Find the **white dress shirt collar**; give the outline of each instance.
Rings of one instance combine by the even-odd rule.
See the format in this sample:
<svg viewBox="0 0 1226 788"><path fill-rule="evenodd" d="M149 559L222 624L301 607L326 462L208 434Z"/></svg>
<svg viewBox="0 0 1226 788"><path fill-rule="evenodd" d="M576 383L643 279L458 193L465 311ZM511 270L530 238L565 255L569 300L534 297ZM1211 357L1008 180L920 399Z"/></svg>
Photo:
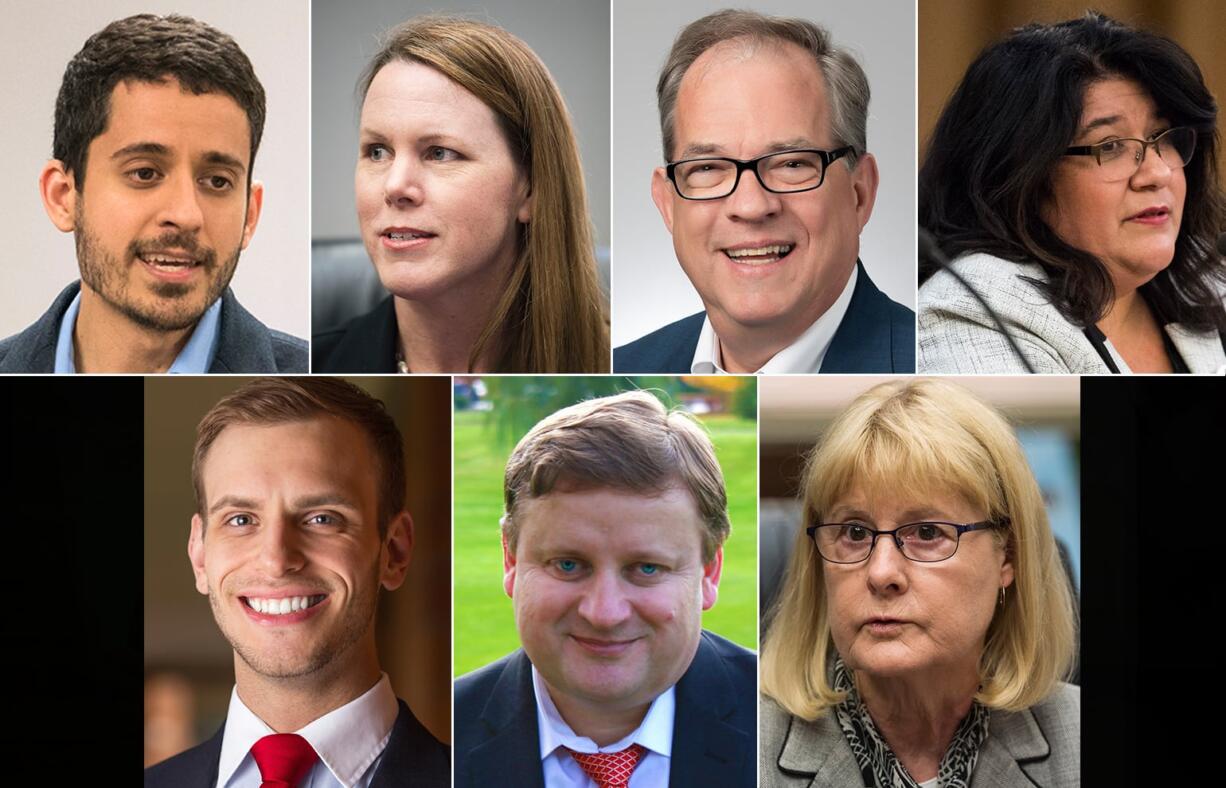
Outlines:
<svg viewBox="0 0 1226 788"><path fill-rule="evenodd" d="M848 309L858 276L858 264L852 270L844 289L828 310L824 313L792 343L779 351L754 374L805 373L817 373L834 336ZM722 366L722 354L718 338L708 316L704 320L691 366L690 374L729 374Z"/></svg>
<svg viewBox="0 0 1226 788"><path fill-rule="evenodd" d="M581 767L560 748L565 747L584 753L606 752L620 752L636 742L647 750L631 778L630 786L647 785L667 785L675 714L675 685L658 696L652 703L638 728L619 741L602 747L589 738L576 734L559 713L537 669L533 665L532 676L540 738L540 754L548 788L558 785L592 785Z"/></svg>
<svg viewBox="0 0 1226 788"><path fill-rule="evenodd" d="M369 690L357 698L315 720L296 732L310 743L320 758L320 762L341 786L351 786L369 783L362 779L383 753L399 711L398 703L387 674L383 673L380 680ZM240 767L254 766L249 749L262 737L276 732L255 715L242 701L235 688L232 692L219 759L218 786L225 786Z"/></svg>

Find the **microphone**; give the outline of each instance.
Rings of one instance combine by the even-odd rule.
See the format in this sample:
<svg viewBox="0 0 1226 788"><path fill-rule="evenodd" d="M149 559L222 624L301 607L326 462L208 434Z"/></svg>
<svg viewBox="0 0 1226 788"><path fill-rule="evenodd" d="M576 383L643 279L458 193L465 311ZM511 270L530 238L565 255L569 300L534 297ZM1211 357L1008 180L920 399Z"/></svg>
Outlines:
<svg viewBox="0 0 1226 788"><path fill-rule="evenodd" d="M1027 373L1034 374L1034 368L1023 354L997 314L987 303L980 293L965 280L951 265L932 235L922 225L918 230L919 241L918 248L920 257L929 259L956 279L975 299L993 321L999 331L1005 338L1010 348L1019 360ZM1218 238L1219 252L1226 243L1226 233Z"/></svg>

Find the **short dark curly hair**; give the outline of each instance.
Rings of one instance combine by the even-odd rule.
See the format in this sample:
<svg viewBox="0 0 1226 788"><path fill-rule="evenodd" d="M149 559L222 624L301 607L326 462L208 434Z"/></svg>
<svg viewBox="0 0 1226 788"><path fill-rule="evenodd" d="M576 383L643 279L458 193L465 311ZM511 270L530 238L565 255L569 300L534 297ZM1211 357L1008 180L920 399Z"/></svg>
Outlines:
<svg viewBox="0 0 1226 788"><path fill-rule="evenodd" d="M1174 126L1191 126L1197 130L1197 150L1184 170L1187 187L1182 220L1171 264L1140 289L1163 322L1177 322L1193 329L1226 331L1226 315L1219 292L1226 278L1214 245L1226 217L1226 199L1217 183L1218 108L1193 58L1172 39L1124 25L1095 11L1059 24L1033 24L1014 30L1006 39L987 48L970 67L936 124L918 180L919 221L951 256L981 251L1015 262L1039 262L1050 280L1041 284L1052 304L1072 323L1084 327L1100 321L1115 295L1106 267L1095 255L1066 243L1041 219L1041 205L1051 193L1050 172L1074 138L1082 113L1085 90L1094 82L1118 76L1144 86L1163 117ZM932 263L920 265L921 283L935 271Z"/></svg>
<svg viewBox="0 0 1226 788"><path fill-rule="evenodd" d="M248 116L251 143L247 182L250 186L252 167L264 127L266 106L265 92L247 56L229 35L187 16L141 14L114 21L89 38L67 66L56 102L52 155L72 173L78 190L83 186L89 143L104 132L108 123L112 90L119 82L129 80L157 83L173 76L185 90L198 94L220 92L233 98Z"/></svg>

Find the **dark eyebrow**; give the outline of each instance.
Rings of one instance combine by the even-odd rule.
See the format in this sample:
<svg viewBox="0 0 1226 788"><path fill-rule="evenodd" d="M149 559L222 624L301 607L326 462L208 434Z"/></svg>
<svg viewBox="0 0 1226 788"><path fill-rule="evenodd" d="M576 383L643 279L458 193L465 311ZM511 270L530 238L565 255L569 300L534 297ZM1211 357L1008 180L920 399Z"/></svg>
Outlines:
<svg viewBox="0 0 1226 788"><path fill-rule="evenodd" d="M114 152L110 157L112 160L135 154L141 154L166 157L171 154L170 148L159 143L151 142L138 142L126 146Z"/></svg>
<svg viewBox="0 0 1226 788"><path fill-rule="evenodd" d="M209 151L204 154L203 161L208 164L220 165L231 169L240 174L244 173L246 169L245 164L236 158L228 154L218 151Z"/></svg>
<svg viewBox="0 0 1226 788"><path fill-rule="evenodd" d="M1122 120L1122 116L1117 115L1103 117L1097 118L1091 121L1078 131L1078 137L1081 137L1100 127L1112 125Z"/></svg>
<svg viewBox="0 0 1226 788"><path fill-rule="evenodd" d="M337 506L357 510L361 508L356 502L338 493L329 493L312 494L293 500L293 509L302 510L330 506Z"/></svg>

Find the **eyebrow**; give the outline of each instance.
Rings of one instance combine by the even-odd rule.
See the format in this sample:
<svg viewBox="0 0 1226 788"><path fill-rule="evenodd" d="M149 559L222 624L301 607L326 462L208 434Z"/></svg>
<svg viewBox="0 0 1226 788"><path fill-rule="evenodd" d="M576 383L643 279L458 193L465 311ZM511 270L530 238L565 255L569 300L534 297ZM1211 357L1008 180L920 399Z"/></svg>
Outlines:
<svg viewBox="0 0 1226 788"><path fill-rule="evenodd" d="M328 492L303 496L294 500L291 507L295 510L302 510L326 506L334 506L360 510L360 506L351 499L339 493ZM222 497L209 507L208 512L211 515L222 509L228 508L245 509L256 509L260 508L260 502L255 499L234 495Z"/></svg>
<svg viewBox="0 0 1226 788"><path fill-rule="evenodd" d="M936 520L941 521L944 516L937 510L930 507L917 507L903 511L898 521L903 524ZM850 518L877 521L871 514L863 510L850 507L838 507L832 511L830 516L834 519L837 514L842 519Z"/></svg>
<svg viewBox="0 0 1226 788"><path fill-rule="evenodd" d="M1115 124L1124 119L1119 115L1113 115L1093 119L1077 132L1079 137L1083 136L1098 128Z"/></svg>
<svg viewBox="0 0 1226 788"><path fill-rule="evenodd" d="M765 147L761 156L788 150L817 148L817 144L810 139L805 137L796 137L790 139L772 142ZM704 156L708 155L723 156L727 150L721 145L710 143L691 143L682 152L680 158L683 159L698 156Z"/></svg>
<svg viewBox="0 0 1226 788"><path fill-rule="evenodd" d="M146 141L142 141L125 146L111 154L111 161L134 155L145 155L165 158L172 156L172 149L164 144ZM223 152L214 150L205 152L202 157L203 163L223 166L231 169L240 174L246 171L245 164L233 156Z"/></svg>

